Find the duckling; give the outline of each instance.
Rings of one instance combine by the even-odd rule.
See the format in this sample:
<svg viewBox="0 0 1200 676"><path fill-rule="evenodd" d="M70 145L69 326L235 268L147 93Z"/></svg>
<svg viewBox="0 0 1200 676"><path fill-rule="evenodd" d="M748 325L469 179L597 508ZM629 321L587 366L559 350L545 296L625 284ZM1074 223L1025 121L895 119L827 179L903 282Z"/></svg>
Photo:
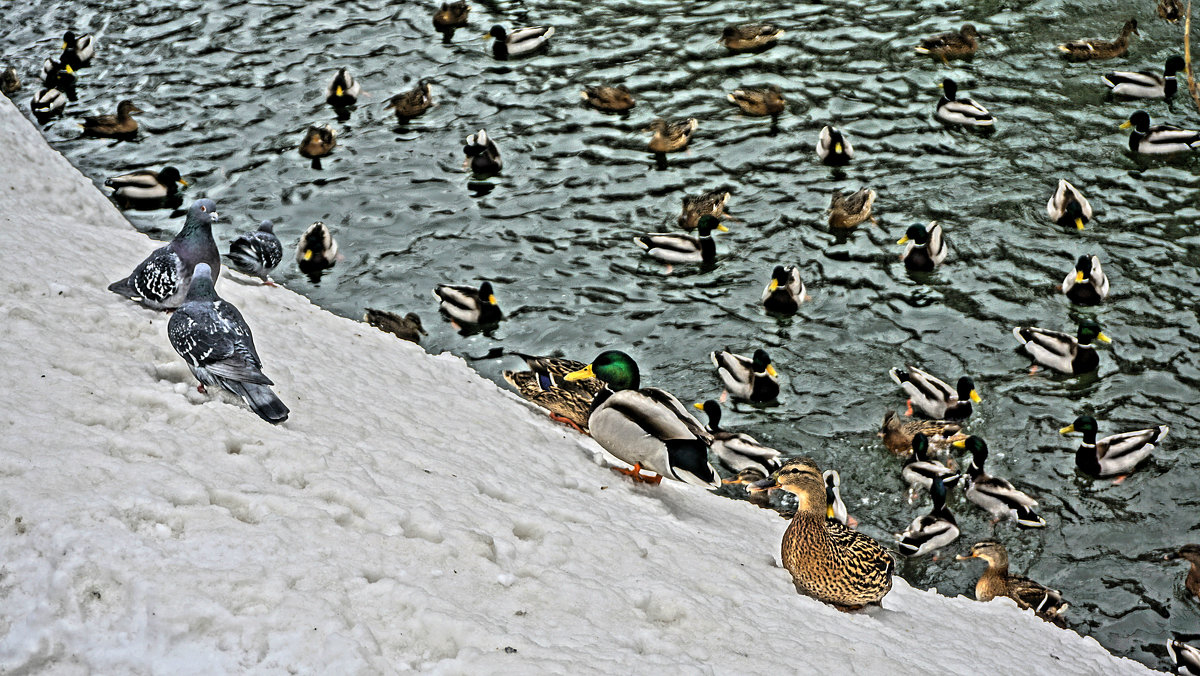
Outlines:
<svg viewBox="0 0 1200 676"><path fill-rule="evenodd" d="M21 86L21 80L15 68L9 66L0 71L0 90L4 95L8 95L19 90Z"/></svg>
<svg viewBox="0 0 1200 676"><path fill-rule="evenodd" d="M1098 424L1094 417L1085 415L1076 418L1072 424L1059 430L1061 434L1082 433L1083 440L1076 452L1076 464L1083 471L1091 476L1105 477L1128 474L1152 453L1169 431L1169 427L1164 425L1110 436L1097 440Z"/></svg>
<svg viewBox="0 0 1200 676"><path fill-rule="evenodd" d="M320 158L330 154L337 143L337 132L330 124L311 124L305 133L299 148L300 156L312 159L312 169L322 169Z"/></svg>
<svg viewBox="0 0 1200 676"><path fill-rule="evenodd" d="M248 275L258 277L268 286L275 286L268 276L276 268L283 258L283 246L273 231L274 225L271 220L263 220L255 231L242 234L230 242L227 258L231 268Z"/></svg>
<svg viewBox="0 0 1200 676"><path fill-rule="evenodd" d="M924 225L916 224L909 226L904 237L897 242L898 245L907 245L900 258L904 262L906 269L912 271L931 272L948 257L948 247L943 236L942 226L935 221L930 223L928 230Z"/></svg>
<svg viewBox="0 0 1200 676"><path fill-rule="evenodd" d="M640 388L640 370L631 356L621 351L607 349L583 369L567 374L564 378L571 382L595 378L607 385L593 399L588 424L592 437L614 457L633 466L629 470L617 469L637 480L658 483L664 477L707 488L720 488L721 479L706 457L713 438L674 395L658 387ZM641 474L643 468L658 475L649 479Z"/></svg>
<svg viewBox="0 0 1200 676"><path fill-rule="evenodd" d="M760 480L781 467L780 451L763 445L749 434L721 429L720 424L722 416L721 406L717 401L712 399L696 403L694 407L705 412L708 418L707 430L713 437L711 448L722 466L739 477L748 470L757 471ZM723 483L743 483L742 479L724 480Z"/></svg>
<svg viewBox="0 0 1200 676"><path fill-rule="evenodd" d="M1189 674L1195 676L1200 676L1200 649L1183 642L1181 636L1172 639L1168 639L1166 643L1167 649L1177 674ZM1200 636L1192 635L1192 638L1200 638Z"/></svg>
<svg viewBox="0 0 1200 676"><path fill-rule="evenodd" d="M710 358L716 368L728 394L734 398L754 403L763 403L776 401L780 391L777 372L767 352L759 347L753 354L752 358L726 351L715 351L710 354Z"/></svg>
<svg viewBox="0 0 1200 676"><path fill-rule="evenodd" d="M416 313L410 312L402 316L398 314L381 310L366 308L363 319L368 324L380 330L394 335L403 340L420 344L420 336L429 334L424 330L420 318Z"/></svg>
<svg viewBox="0 0 1200 676"><path fill-rule="evenodd" d="M732 52L736 53L762 50L773 46L785 31L769 23L744 23L731 25L724 28L720 41Z"/></svg>
<svg viewBox="0 0 1200 676"><path fill-rule="evenodd" d="M119 204L144 206L159 204L177 194L179 185L188 186L187 181L182 178L178 169L172 166L166 166L161 171L143 170L105 179L104 185L114 189L112 196Z"/></svg>
<svg viewBox="0 0 1200 676"><path fill-rule="evenodd" d="M463 150L468 159L463 164L468 163L473 173L481 176L499 174L503 167L503 163L498 149L485 130L481 129L475 134L468 136Z"/></svg>
<svg viewBox="0 0 1200 676"><path fill-rule="evenodd" d="M1014 327L1013 334L1034 361L1062 373L1078 375L1096 370L1099 364L1099 358L1095 347L1091 344L1094 339L1108 344L1112 340L1103 333L1098 323L1091 319L1085 319L1079 325L1076 337L1062 332L1034 327Z"/></svg>
<svg viewBox="0 0 1200 676"><path fill-rule="evenodd" d="M712 233L713 229L728 233L728 228L709 215L705 215L699 220L696 236L676 233L652 233L634 237L633 241L641 247L649 256L671 263L701 263L710 264L715 261L716 251Z"/></svg>
<svg viewBox="0 0 1200 676"><path fill-rule="evenodd" d="M933 419L944 419L961 420L970 416L973 411L972 402L980 403L981 399L976 390L972 379L968 376L960 377L955 388L951 388L947 383L917 368L907 366L907 371L897 368L890 369L889 373L894 381L903 388L909 398L909 404L912 409Z"/></svg>
<svg viewBox="0 0 1200 676"><path fill-rule="evenodd" d="M840 475L836 470L830 469L821 473L826 486L827 519L852 528L857 525L857 520L852 523L846 506L840 495Z"/></svg>
<svg viewBox="0 0 1200 676"><path fill-rule="evenodd" d="M386 109L393 110L398 120L402 122L421 115L434 105L430 80L420 80L414 89L395 95L388 100Z"/></svg>
<svg viewBox="0 0 1200 676"><path fill-rule="evenodd" d="M923 434L932 448L944 447L965 436L961 435L962 426L956 423L944 420L911 420L902 422L894 411L889 410L885 415L880 432L876 434L883 439L884 446L895 455L907 458L912 452L912 441L917 433Z"/></svg>
<svg viewBox="0 0 1200 676"><path fill-rule="evenodd" d="M1170 125L1160 125L1150 126L1150 116L1144 111L1139 110L1132 114L1130 118L1120 126L1121 130L1133 127L1129 140L1129 147L1132 152L1146 154L1171 154L1191 151L1200 147L1200 132L1186 130Z"/></svg>
<svg viewBox="0 0 1200 676"><path fill-rule="evenodd" d="M944 90L935 110L935 118L942 122L947 124L977 127L994 127L994 118L985 108L969 97L957 98L957 85L955 81L946 77L939 86Z"/></svg>
<svg viewBox="0 0 1200 676"><path fill-rule="evenodd" d="M1097 256L1084 254L1078 258L1072 271L1068 273L1061 287L1062 291L1073 303L1081 305L1098 305L1108 296L1110 286L1109 281L1102 269Z"/></svg>
<svg viewBox="0 0 1200 676"><path fill-rule="evenodd" d="M1178 551L1164 555L1164 560L1172 560L1183 559L1191 563L1191 567L1185 579L1185 588L1196 600L1200 601L1200 545L1194 544L1185 544ZM1195 662L1200 667L1200 659ZM1195 672L1200 675L1200 669ZM1200 652L1196 656L1200 658Z"/></svg>
<svg viewBox="0 0 1200 676"><path fill-rule="evenodd" d="M523 56L531 54L548 43L555 31L554 27L539 27L515 28L510 35L503 26L494 25L484 38L494 38L493 49L493 55L498 59L506 59L511 56Z"/></svg>
<svg viewBox="0 0 1200 676"><path fill-rule="evenodd" d="M908 557L920 556L932 552L953 542L959 537L960 532L953 514L945 505L947 490L941 477L933 477L930 489L933 506L928 514L916 518L904 532L896 535L898 542L898 550L901 555Z"/></svg>
<svg viewBox="0 0 1200 676"><path fill-rule="evenodd" d="M945 485L953 485L959 482L960 475L952 470L943 463L928 456L929 440L923 432L915 432L911 442L912 454L906 461L902 469L901 476L910 486L914 494L920 489L929 490L934 479L940 479Z"/></svg>
<svg viewBox="0 0 1200 676"><path fill-rule="evenodd" d="M876 198L876 191L864 188L848 196L844 196L841 190L834 190L831 198L830 211L828 220L830 227L838 229L846 229L854 227L870 218L873 203Z"/></svg>
<svg viewBox="0 0 1200 676"><path fill-rule="evenodd" d="M786 101L779 86L772 84L759 87L742 87L727 95L728 100L735 104L744 112L749 115L778 117L786 107Z"/></svg>
<svg viewBox="0 0 1200 676"><path fill-rule="evenodd" d="M649 143L649 150L656 153L676 152L684 149L690 141L692 135L698 127L698 121L694 118L688 118L684 120L667 120L660 118L654 121L648 130L654 133Z"/></svg>
<svg viewBox="0 0 1200 676"><path fill-rule="evenodd" d="M333 107L347 107L355 104L363 91L361 86L350 73L347 68L341 67L327 86L325 92L325 101Z"/></svg>
<svg viewBox="0 0 1200 676"><path fill-rule="evenodd" d="M784 266L778 265L773 268L771 280L763 290L761 301L767 311L787 315L795 314L799 310L799 305L807 299L806 288L800 277L797 267L792 265Z"/></svg>
<svg viewBox="0 0 1200 676"><path fill-rule="evenodd" d="M1092 217L1093 211L1087 198L1074 186L1064 179L1060 179L1056 190L1047 203L1046 211L1049 217L1061 226L1068 227L1073 224L1080 231L1084 230L1085 225Z"/></svg>
<svg viewBox="0 0 1200 676"><path fill-rule="evenodd" d="M1182 0L1157 0L1156 5L1156 10L1159 17L1171 23L1176 23L1184 16L1184 9ZM1196 673L1200 673L1199 668Z"/></svg>
<svg viewBox="0 0 1200 676"><path fill-rule="evenodd" d="M86 34L77 37L72 30L67 30L63 37L62 47L63 51L60 60L63 64L75 69L86 67L90 64L95 52L95 41L92 35Z"/></svg>
<svg viewBox="0 0 1200 676"><path fill-rule="evenodd" d="M891 590L894 561L890 554L873 539L827 518L828 510L825 483L819 468L808 458L791 459L771 477L752 486L753 490L765 490L778 487L796 495L798 500L797 510L783 537L781 545L781 554L784 565L791 574L797 591L844 611L858 610L868 605L879 605L883 597Z"/></svg>
<svg viewBox="0 0 1200 676"><path fill-rule="evenodd" d="M439 309L457 323L461 325L482 325L495 324L503 318L502 313L497 303L491 283L485 280L478 288L464 285L439 284L432 293L439 301Z"/></svg>
<svg viewBox="0 0 1200 676"><path fill-rule="evenodd" d="M30 99L30 110L38 120L43 122L52 117L62 114L68 102L68 97L64 92L53 88L43 88Z"/></svg>
<svg viewBox="0 0 1200 676"><path fill-rule="evenodd" d="M989 475L983 470L988 453L986 442L978 436L971 436L966 439L954 442L955 447L968 449L973 455L967 470L967 498L993 515L996 521L1010 517L1015 518L1017 525L1023 528L1039 528L1047 526L1045 520L1032 510L1038 505L1037 501L1017 489L1007 480Z"/></svg>
<svg viewBox="0 0 1200 676"><path fill-rule="evenodd" d="M634 108L636 101L629 89L624 84L615 86L593 86L585 88L581 93L582 99L589 105L598 110L608 112L624 112Z"/></svg>
<svg viewBox="0 0 1200 676"><path fill-rule="evenodd" d="M1102 76L1102 80L1115 96L1133 98L1164 98L1170 100L1178 90L1176 73L1186 68L1184 59L1177 55L1169 57L1161 74L1150 71L1131 72L1123 71L1110 72Z"/></svg>
<svg viewBox="0 0 1200 676"><path fill-rule="evenodd" d="M85 135L101 137L127 137L135 135L139 126L137 121L130 114L144 112L129 100L123 100L118 105L117 114L85 117L82 125Z"/></svg>
<svg viewBox="0 0 1200 676"><path fill-rule="evenodd" d="M1082 39L1061 44L1057 47L1068 61L1080 61L1106 59L1122 56L1127 53L1131 35L1135 34L1140 35L1136 19L1130 18L1124 24L1118 37L1112 41L1107 41L1100 39Z"/></svg>
<svg viewBox="0 0 1200 676"><path fill-rule="evenodd" d="M922 39L920 45L915 48L918 53L940 57L945 64L949 58L967 58L974 55L978 47L978 33L975 27L969 23L963 25L959 32L949 32Z"/></svg>
<svg viewBox="0 0 1200 676"><path fill-rule="evenodd" d="M541 357L512 352L507 353L523 359L528 367L527 371L503 371L504 379L515 388L522 397L549 411L551 419L571 426L583 434L588 434L588 420L594 398L604 387L604 383L596 379L569 381L564 378L567 374L584 369L586 364L574 360L545 356Z"/></svg>
<svg viewBox="0 0 1200 676"><path fill-rule="evenodd" d="M733 218L726 212L725 207L731 195L727 190L719 189L693 195L686 195L681 198L682 204L681 213L677 220L678 224L682 227L689 230L696 228L699 221L704 215L710 215L715 218Z"/></svg>
<svg viewBox="0 0 1200 676"><path fill-rule="evenodd" d="M307 274L318 277L323 270L333 267L339 259L338 246L329 228L321 220L310 225L300 238L296 251L296 260L300 269Z"/></svg>
<svg viewBox="0 0 1200 676"><path fill-rule="evenodd" d="M853 156L853 146L840 130L830 125L826 125L820 131L816 148L816 152L822 163L828 166L843 166L849 163Z"/></svg>
<svg viewBox="0 0 1200 676"><path fill-rule="evenodd" d="M1015 601L1019 608L1033 610L1037 616L1044 620L1060 625L1068 605L1064 602L1061 593L1024 577L1013 575L1008 572L1009 560L1006 550L1001 543L993 541L983 541L973 545L969 554L956 556L956 560L981 559L987 562L988 567L976 584L975 593L977 600L986 602L1000 596L1007 597Z"/></svg>
<svg viewBox="0 0 1200 676"><path fill-rule="evenodd" d="M433 16L433 24L436 30L443 33L452 32L455 28L467 26L470 7L465 0L457 0L453 2L443 2Z"/></svg>

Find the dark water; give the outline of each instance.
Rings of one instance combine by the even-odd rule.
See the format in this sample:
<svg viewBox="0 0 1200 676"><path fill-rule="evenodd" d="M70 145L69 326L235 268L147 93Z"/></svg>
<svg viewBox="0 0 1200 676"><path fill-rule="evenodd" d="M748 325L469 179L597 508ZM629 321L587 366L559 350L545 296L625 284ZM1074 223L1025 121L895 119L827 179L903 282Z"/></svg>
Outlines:
<svg viewBox="0 0 1200 676"><path fill-rule="evenodd" d="M1182 29L1155 19L1152 2L859 3L574 1L474 3L471 26L445 45L430 26L431 6L412 2L90 1L7 6L0 45L28 82L67 26L100 34L97 64L80 75L78 103L44 130L50 141L96 182L131 169L175 163L193 183L187 199L204 194L219 201L222 241L270 217L287 246L315 219L331 224L346 259L315 285L287 258L274 278L337 314L359 318L365 306L421 313L429 330L428 350L480 355L495 346L588 359L609 346L634 353L649 381L692 401L717 395L721 387L706 354L725 345L745 353L765 345L784 376L781 406L728 413L728 425L842 471L845 498L865 531L886 541L928 505L906 503L898 464L874 437L884 411L904 404L886 369L912 362L950 380L969 372L985 400L969 427L991 443L990 470L1037 496L1050 527L1034 533L996 526L958 494L952 497L964 535L937 560L906 563L900 571L913 584L969 595L982 563L955 564L952 555L993 534L1009 546L1015 570L1064 591L1072 628L1154 667L1166 665L1162 640L1169 631L1200 631L1200 609L1182 596L1183 565L1162 563L1163 552L1200 537L1197 311L1196 161L1142 163L1129 157L1120 124L1137 105L1107 101L1098 76L1109 69L1157 69L1181 44ZM732 189L730 233L718 235L719 262L711 269L665 268L641 256L632 235L673 229L681 195L721 186ZM1173 428L1165 446L1119 487L1075 473L1071 441L1056 431L1083 412L1096 415L1105 434L1162 422ZM1065 329L1084 314L1097 317L1115 343L1103 348L1100 374L1073 379L1030 370L1009 332L1018 323ZM492 279L507 320L491 335L460 336L437 316L430 290L437 282L475 283ZM941 272L921 279L905 274L895 242L909 224L937 219L946 227L952 254ZM945 74L996 114L998 131L989 138L943 128L930 119ZM1074 310L1055 289L1079 253L1099 253L1114 287L1110 302L1096 310ZM556 25L551 51L527 60L497 63L479 35L496 23ZM1125 59L1070 66L1055 57L1056 41L1113 34L1132 13L1143 33ZM879 223L838 242L823 225L832 188L874 187ZM769 318L756 304L772 266L798 263L813 299L792 319ZM944 66L910 51L918 37L956 27L973 21L986 38L975 61ZM475 196L461 167L463 138L482 127L496 139L507 165L491 191ZM642 131L656 115L697 117L701 125L690 148L657 171ZM137 141L80 140L74 117L111 111L125 97L145 108ZM1059 176L1069 178L1091 198L1097 216L1085 232L1066 231L1046 221L1044 208ZM780 46L761 54L732 56L714 41L727 21L773 20L788 30ZM743 117L723 96L738 85L771 82L784 87L790 106L774 131L767 119ZM620 81L635 91L639 104L627 118L582 108L577 94L583 84ZM438 107L402 127L382 106L388 97L425 76L433 79ZM815 134L829 120L850 133L858 155L843 175L815 162ZM344 122L321 100L324 85L341 65L349 66L370 93ZM339 147L317 172L294 151L305 126L330 121L340 130ZM1143 104L1156 120L1197 127L1200 117L1185 98ZM143 231L165 238L181 223L164 211L128 214ZM480 361L475 366L494 380L512 362ZM30 84L16 98L26 111Z"/></svg>

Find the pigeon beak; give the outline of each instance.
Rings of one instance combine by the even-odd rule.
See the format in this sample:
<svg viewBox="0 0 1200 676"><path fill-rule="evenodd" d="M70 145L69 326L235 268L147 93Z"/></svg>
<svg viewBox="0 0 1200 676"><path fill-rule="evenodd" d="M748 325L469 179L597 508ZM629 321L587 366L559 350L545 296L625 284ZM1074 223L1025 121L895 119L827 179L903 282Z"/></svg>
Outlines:
<svg viewBox="0 0 1200 676"><path fill-rule="evenodd" d="M575 381L590 379L595 377L591 364L580 370L569 373L564 376L564 380L572 382Z"/></svg>
<svg viewBox="0 0 1200 676"><path fill-rule="evenodd" d="M215 211L211 213L211 220L214 224L215 223L219 221L219 216L218 212Z"/></svg>

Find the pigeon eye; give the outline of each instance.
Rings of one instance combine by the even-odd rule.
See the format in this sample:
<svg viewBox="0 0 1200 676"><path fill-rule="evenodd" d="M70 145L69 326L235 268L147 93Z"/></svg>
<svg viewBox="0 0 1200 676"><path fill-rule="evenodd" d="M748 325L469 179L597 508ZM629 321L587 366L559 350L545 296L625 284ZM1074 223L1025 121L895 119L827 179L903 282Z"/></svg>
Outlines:
<svg viewBox="0 0 1200 676"><path fill-rule="evenodd" d="M206 207L202 206L200 208L202 212L206 212L207 211Z"/></svg>

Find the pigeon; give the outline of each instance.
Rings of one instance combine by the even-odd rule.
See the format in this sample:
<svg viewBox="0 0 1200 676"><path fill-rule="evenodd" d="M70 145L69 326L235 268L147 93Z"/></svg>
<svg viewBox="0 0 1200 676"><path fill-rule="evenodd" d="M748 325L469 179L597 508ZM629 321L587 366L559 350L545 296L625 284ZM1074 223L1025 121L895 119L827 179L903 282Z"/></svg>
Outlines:
<svg viewBox="0 0 1200 676"><path fill-rule="evenodd" d="M269 286L275 286L268 276L281 262L283 255L282 245L273 232L273 221L263 220L257 231L243 234L230 243L227 257L232 268L247 275L259 277Z"/></svg>
<svg viewBox="0 0 1200 676"><path fill-rule="evenodd" d="M186 300L172 316L168 324L168 336L173 347L184 359L193 374L204 386L217 385L242 398L259 417L273 424L279 424L288 419L289 410L270 388L273 382L261 372L261 361L255 349L251 331L236 307L216 295L208 264L200 263L187 291Z"/></svg>
<svg viewBox="0 0 1200 676"><path fill-rule="evenodd" d="M212 234L211 225L218 220L215 202L206 198L195 201L189 208L184 227L172 241L153 252L135 268L129 276L110 285L109 290L129 298L151 309L168 310L177 308L183 303L191 283L195 266L199 263L206 263L214 284L220 272L220 255Z"/></svg>

